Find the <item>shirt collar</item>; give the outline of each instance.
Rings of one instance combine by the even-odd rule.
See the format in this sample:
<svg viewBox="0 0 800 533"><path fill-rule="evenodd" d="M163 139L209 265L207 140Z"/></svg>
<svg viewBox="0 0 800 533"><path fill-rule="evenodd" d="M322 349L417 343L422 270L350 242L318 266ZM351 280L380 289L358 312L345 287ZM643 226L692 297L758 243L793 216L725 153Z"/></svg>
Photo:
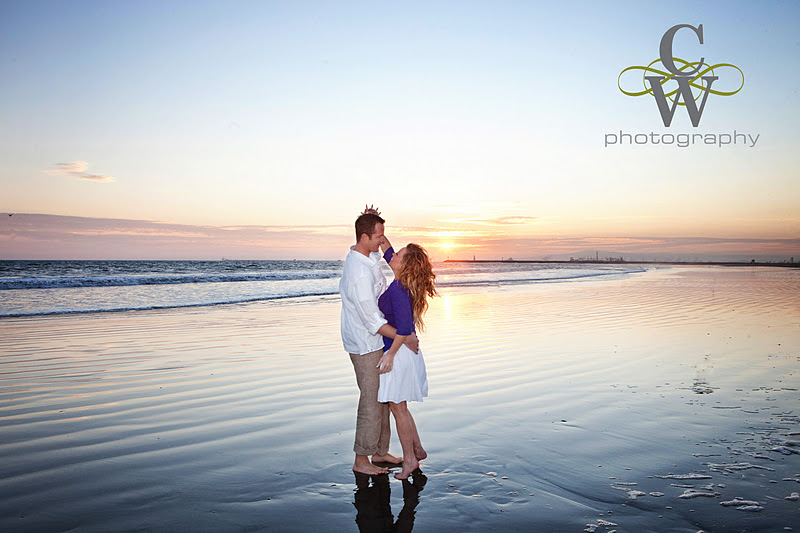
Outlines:
<svg viewBox="0 0 800 533"><path fill-rule="evenodd" d="M350 246L350 254L357 256L359 260L370 266L375 266L380 258L380 254L376 252L372 254L371 252L369 256L365 256L359 252L355 250L355 246Z"/></svg>

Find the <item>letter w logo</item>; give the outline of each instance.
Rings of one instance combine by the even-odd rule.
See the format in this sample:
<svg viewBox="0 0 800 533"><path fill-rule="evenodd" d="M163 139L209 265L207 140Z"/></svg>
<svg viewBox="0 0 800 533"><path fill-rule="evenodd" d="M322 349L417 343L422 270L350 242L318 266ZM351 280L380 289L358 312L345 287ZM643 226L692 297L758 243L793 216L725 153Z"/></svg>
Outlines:
<svg viewBox="0 0 800 533"><path fill-rule="evenodd" d="M700 107L697 107L690 85L692 80L692 76L674 76L673 78L678 84L678 89L671 107L669 105L661 83L667 78L664 76L646 76L645 79L649 82L652 89L652 93L657 103L665 127L669 127L670 125L681 96L686 108L693 126L697 127L703 112L707 98L711 90L712 83L718 79L718 76L703 76L702 79L706 84Z"/></svg>

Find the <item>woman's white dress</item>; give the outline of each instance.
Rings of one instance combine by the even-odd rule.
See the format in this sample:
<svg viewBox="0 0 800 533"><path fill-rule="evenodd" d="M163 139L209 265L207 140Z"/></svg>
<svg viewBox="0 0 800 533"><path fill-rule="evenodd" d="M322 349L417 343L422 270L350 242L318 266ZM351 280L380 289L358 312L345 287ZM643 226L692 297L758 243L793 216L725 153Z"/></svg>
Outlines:
<svg viewBox="0 0 800 533"><path fill-rule="evenodd" d="M405 401L417 401L422 402L424 397L428 396L428 384L425 364L421 350L416 354L403 344L398 351L394 358L392 371L380 375L380 385L378 395L378 401L399 403Z"/></svg>

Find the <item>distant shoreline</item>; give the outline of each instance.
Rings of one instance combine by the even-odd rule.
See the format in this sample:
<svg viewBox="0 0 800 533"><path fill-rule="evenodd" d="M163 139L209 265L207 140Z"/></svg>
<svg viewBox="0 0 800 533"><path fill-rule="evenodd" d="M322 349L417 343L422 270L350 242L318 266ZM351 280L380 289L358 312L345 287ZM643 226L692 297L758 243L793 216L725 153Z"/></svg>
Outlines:
<svg viewBox="0 0 800 533"><path fill-rule="evenodd" d="M800 262L795 263L791 262L731 262L709 261L705 262L697 261L640 261L608 260L515 260L511 259L505 260L476 260L449 259L442 261L445 263L528 263L551 264L612 264L616 265L623 264L639 265L643 264L660 265L695 266L755 266L786 267L793 268L800 267Z"/></svg>

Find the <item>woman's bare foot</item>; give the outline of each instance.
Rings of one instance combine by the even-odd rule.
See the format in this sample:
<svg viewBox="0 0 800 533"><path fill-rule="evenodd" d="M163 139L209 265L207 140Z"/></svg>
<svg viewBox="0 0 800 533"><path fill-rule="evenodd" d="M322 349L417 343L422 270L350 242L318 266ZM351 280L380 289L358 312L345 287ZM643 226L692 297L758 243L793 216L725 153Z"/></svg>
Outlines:
<svg viewBox="0 0 800 533"><path fill-rule="evenodd" d="M397 465L403 464L403 458L395 456L392 454L387 452L385 455L372 455L372 463L387 463Z"/></svg>
<svg viewBox="0 0 800 533"><path fill-rule="evenodd" d="M368 456L357 456L352 469L355 472L361 473L369 475L375 475L384 474L388 473L388 469L381 467L375 465L370 462Z"/></svg>
<svg viewBox="0 0 800 533"><path fill-rule="evenodd" d="M411 474L419 468L419 463L415 458L413 461L407 460L403 463L403 467L401 471L393 476L397 479L408 479Z"/></svg>
<svg viewBox="0 0 800 533"><path fill-rule="evenodd" d="M417 460L419 461L423 460L427 458L427 454L425 450L423 449L421 445L414 444L414 454Z"/></svg>

